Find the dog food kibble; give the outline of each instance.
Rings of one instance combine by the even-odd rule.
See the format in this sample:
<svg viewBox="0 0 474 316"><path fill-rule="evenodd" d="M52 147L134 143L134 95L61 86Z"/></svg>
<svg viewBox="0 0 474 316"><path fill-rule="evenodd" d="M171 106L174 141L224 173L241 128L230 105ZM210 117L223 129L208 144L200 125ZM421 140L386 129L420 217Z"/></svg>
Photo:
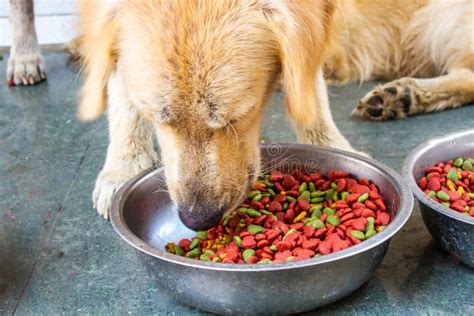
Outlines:
<svg viewBox="0 0 474 316"><path fill-rule="evenodd" d="M464 158L461 157L447 162L442 162L435 164L427 169L425 176L420 179L418 183L419 187L432 199L460 213L466 214L474 217L474 158Z"/></svg>
<svg viewBox="0 0 474 316"><path fill-rule="evenodd" d="M385 203L376 185L367 179L358 180L343 171L330 170L326 176L320 173L306 174L299 170L295 170L287 175L276 170L255 183L247 198L240 207L225 217L219 225L206 231L201 231L192 239L181 239L178 244L168 243L165 249L171 253L199 260L227 263L267 264L301 260L331 253L356 245L382 231L390 223L391 217L387 210Z"/></svg>

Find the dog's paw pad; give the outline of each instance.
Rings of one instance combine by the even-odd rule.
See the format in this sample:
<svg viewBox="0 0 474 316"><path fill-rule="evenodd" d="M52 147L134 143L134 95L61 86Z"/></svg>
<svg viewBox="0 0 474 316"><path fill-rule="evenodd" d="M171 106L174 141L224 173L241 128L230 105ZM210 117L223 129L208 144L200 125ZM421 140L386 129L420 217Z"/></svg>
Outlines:
<svg viewBox="0 0 474 316"><path fill-rule="evenodd" d="M15 53L11 55L8 62L7 73L7 79L8 85L33 85L42 81L46 79L46 76L44 60L39 52L32 52L34 53L22 54Z"/></svg>
<svg viewBox="0 0 474 316"><path fill-rule="evenodd" d="M397 84L388 83L388 84L376 88L360 100L358 105L353 111L351 115L357 117L380 121L405 118L407 116L413 114L413 107L416 102L416 96L413 89L409 85L397 83Z"/></svg>

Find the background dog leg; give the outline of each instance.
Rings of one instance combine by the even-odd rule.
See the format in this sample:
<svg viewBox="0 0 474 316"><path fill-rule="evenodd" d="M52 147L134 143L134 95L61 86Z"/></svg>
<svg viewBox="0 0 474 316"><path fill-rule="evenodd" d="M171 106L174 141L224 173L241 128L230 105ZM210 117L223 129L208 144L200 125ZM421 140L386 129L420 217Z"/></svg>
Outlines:
<svg viewBox="0 0 474 316"><path fill-rule="evenodd" d="M32 85L46 79L44 61L41 55L34 24L34 15L33 0L10 0L11 6L10 23L11 23L13 42L11 47L7 70L7 81L9 85Z"/></svg>
<svg viewBox="0 0 474 316"><path fill-rule="evenodd" d="M295 124L295 127L298 141L302 143L318 145L327 147L331 147L358 153L364 155L368 155L357 151L353 148L345 137L341 133L335 124L330 111L327 89L323 76L322 71L319 71L317 75L316 84L317 101L316 108L316 120L310 124L303 126Z"/></svg>
<svg viewBox="0 0 474 316"><path fill-rule="evenodd" d="M453 69L446 75L428 79L402 78L377 87L360 100L359 104L352 113L353 116L362 117L374 120L382 120L398 119L417 114L442 111L446 109L456 108L474 102L474 72L466 68L461 69Z"/></svg>
<svg viewBox="0 0 474 316"><path fill-rule="evenodd" d="M96 181L95 188L93 194L93 203L99 214L107 219L113 195L125 182L142 171L153 166L156 160L156 155L153 144L153 129L151 125L140 117L139 113L132 106L125 92L122 81L118 73L114 73L110 78L108 84L109 103L108 108L109 132L109 144L105 164Z"/></svg>

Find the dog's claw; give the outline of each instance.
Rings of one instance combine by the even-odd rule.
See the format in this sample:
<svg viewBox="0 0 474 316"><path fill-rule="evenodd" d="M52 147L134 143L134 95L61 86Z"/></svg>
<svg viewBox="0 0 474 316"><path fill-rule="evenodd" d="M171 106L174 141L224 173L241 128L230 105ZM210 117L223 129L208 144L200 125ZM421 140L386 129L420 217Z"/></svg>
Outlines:
<svg viewBox="0 0 474 316"><path fill-rule="evenodd" d="M7 73L7 82L13 81L14 85L33 85L42 81L46 79L44 61L39 51L25 54L12 53L8 62Z"/></svg>

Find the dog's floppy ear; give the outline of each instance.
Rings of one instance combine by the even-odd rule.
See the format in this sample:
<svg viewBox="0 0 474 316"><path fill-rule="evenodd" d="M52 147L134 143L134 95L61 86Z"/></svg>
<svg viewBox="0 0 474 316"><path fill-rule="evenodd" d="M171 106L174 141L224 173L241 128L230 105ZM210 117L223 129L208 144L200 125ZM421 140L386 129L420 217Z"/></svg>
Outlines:
<svg viewBox="0 0 474 316"><path fill-rule="evenodd" d="M295 123L301 126L305 126L315 121L317 113L317 99L315 79L317 71L322 67L325 49L328 44L332 21L332 15L334 8L333 0L259 0L264 14L268 20L277 42L282 70L283 83L286 93L286 102L289 113Z"/></svg>
<svg viewBox="0 0 474 316"><path fill-rule="evenodd" d="M81 120L90 121L99 117L104 111L106 107L106 88L108 79L115 67L116 61L116 56L115 51L117 32L117 24L113 14L119 1L110 1L84 0L79 2L79 8L81 17L80 24L80 30L81 34L80 47L81 56L83 63L85 78L84 84L80 93L78 116Z"/></svg>

